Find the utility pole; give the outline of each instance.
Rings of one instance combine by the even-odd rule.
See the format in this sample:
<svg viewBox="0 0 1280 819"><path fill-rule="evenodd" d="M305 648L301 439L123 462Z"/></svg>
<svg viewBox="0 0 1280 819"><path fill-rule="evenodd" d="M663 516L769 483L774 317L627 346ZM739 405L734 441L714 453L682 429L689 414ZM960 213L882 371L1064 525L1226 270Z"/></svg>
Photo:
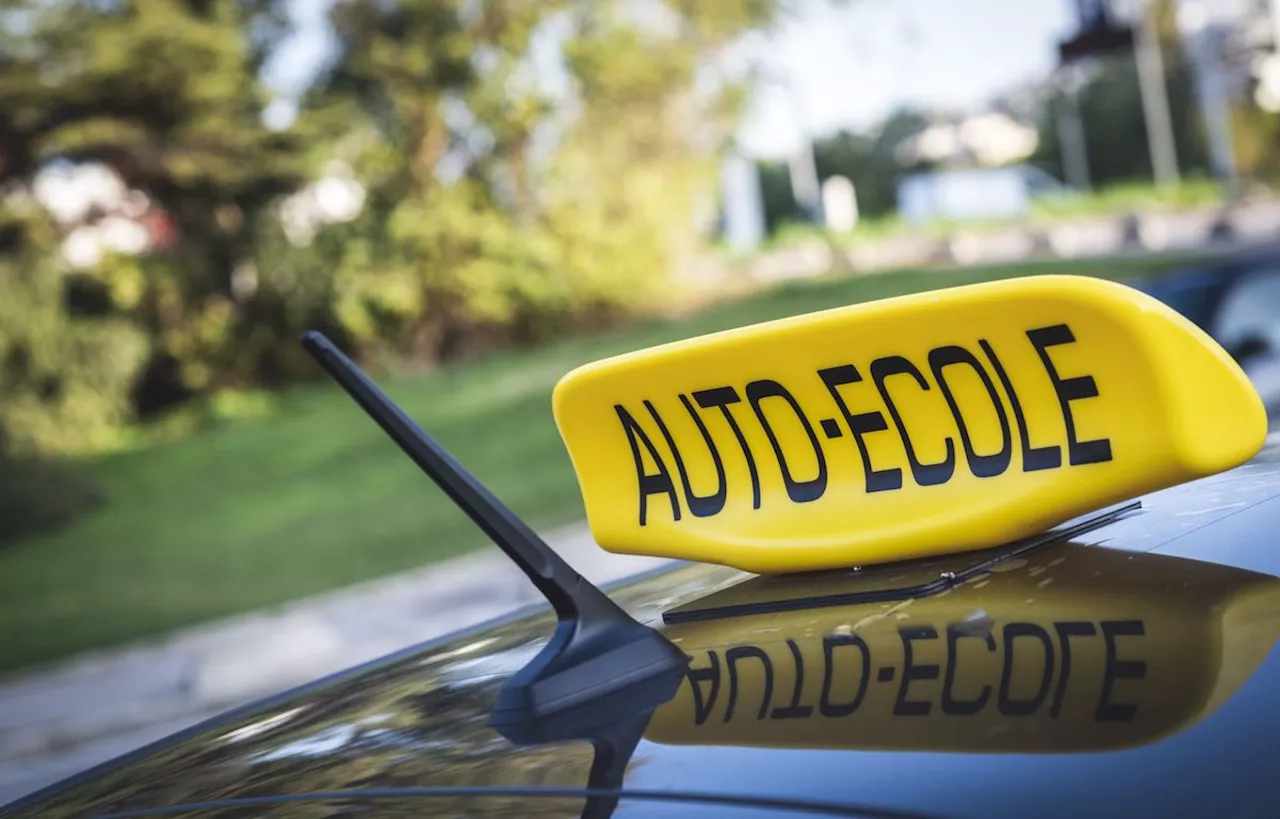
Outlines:
<svg viewBox="0 0 1280 819"><path fill-rule="evenodd" d="M1059 85L1060 91L1058 116L1056 118L1058 135L1062 156L1064 180L1070 187L1082 192L1088 192L1092 188L1085 131L1079 105L1079 93L1082 82L1076 66L1064 66L1059 73Z"/></svg>
<svg viewBox="0 0 1280 819"><path fill-rule="evenodd" d="M1259 107L1266 111L1273 113L1280 111L1280 0L1270 0L1270 8L1272 47L1270 53L1262 55L1255 62L1255 72L1258 82L1255 92L1255 99Z"/></svg>
<svg viewBox="0 0 1280 819"><path fill-rule="evenodd" d="M1087 191L1091 185L1085 133L1079 102L1079 92L1086 81L1089 62L1098 57L1127 52L1134 49L1134 29L1118 20L1110 0L1074 0L1078 29L1074 35L1058 44L1059 58L1058 75L1062 92L1057 121L1065 181L1074 188Z"/></svg>
<svg viewBox="0 0 1280 819"><path fill-rule="evenodd" d="M1177 185L1180 181L1174 136L1156 21L1146 0L1137 0L1137 23L1135 27L1135 55L1147 133L1150 157L1155 181L1161 187Z"/></svg>
<svg viewBox="0 0 1280 819"><path fill-rule="evenodd" d="M799 97L792 84L788 80L785 84L796 125L800 135L800 145L789 161L789 169L793 196L797 204L808 220L815 224L821 224L823 219L822 214L821 193L816 164L816 157L812 138L807 127Z"/></svg>
<svg viewBox="0 0 1280 819"><path fill-rule="evenodd" d="M1210 18L1185 33L1185 40L1188 44L1194 70L1197 92L1205 126L1213 174L1229 192L1234 192L1238 179L1238 169L1235 157L1231 118L1231 84L1230 69L1224 62L1223 56L1226 45L1225 31ZM1195 4L1185 8L1198 8ZM1204 9L1206 16L1212 13Z"/></svg>
<svg viewBox="0 0 1280 819"><path fill-rule="evenodd" d="M812 143L807 134L802 137L802 144L796 153L789 159L789 167L793 197L807 219L815 224L821 222L821 213L820 192Z"/></svg>
<svg viewBox="0 0 1280 819"><path fill-rule="evenodd" d="M1270 0L1270 12L1273 43L1273 51L1280 56L1280 0Z"/></svg>

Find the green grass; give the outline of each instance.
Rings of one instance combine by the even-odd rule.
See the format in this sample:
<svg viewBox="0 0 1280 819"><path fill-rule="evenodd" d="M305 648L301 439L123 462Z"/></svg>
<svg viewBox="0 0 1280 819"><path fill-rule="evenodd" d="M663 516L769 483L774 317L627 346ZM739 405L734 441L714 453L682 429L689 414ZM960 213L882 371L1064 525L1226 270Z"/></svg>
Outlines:
<svg viewBox="0 0 1280 819"><path fill-rule="evenodd" d="M0 556L0 670L9 670L370 579L462 553L485 540L336 387L321 383L284 392L271 415L238 420L176 442L99 458L84 467L109 490L106 504L65 528L7 546ZM580 519L582 509L574 475L552 420L549 394L557 379L574 366L609 355L744 324L911 292L1036 272L1074 272L1118 277L1152 268L1152 259L892 273L797 282L676 320L647 322L608 334L570 339L529 353L497 356L440 372L390 383L387 391L430 430L505 501L536 527Z"/></svg>
<svg viewBox="0 0 1280 819"><path fill-rule="evenodd" d="M1033 217L1036 221L1051 223L1059 219L1080 216L1111 215L1128 212L1183 210L1206 207L1224 203L1222 184L1210 179L1190 178L1166 189L1147 183L1131 183L1114 185L1087 195L1067 195L1043 198L1037 201L1033 208Z"/></svg>

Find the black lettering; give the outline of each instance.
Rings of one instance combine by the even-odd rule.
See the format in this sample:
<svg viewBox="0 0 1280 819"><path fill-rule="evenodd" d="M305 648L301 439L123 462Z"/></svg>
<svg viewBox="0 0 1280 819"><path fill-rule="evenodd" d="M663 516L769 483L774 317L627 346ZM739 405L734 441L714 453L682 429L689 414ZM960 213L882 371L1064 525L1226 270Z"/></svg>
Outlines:
<svg viewBox="0 0 1280 819"><path fill-rule="evenodd" d="M968 634L952 626L947 628L947 668L944 678L941 703L944 714L966 716L978 713L988 702L991 692L990 685L984 685L976 698L969 700L957 700L952 693L957 671L957 646L960 640L964 638L984 640L989 651L996 651L996 643L994 637L989 633L984 635Z"/></svg>
<svg viewBox="0 0 1280 819"><path fill-rule="evenodd" d="M647 521L647 500L650 495L665 494L670 498L673 521L679 521L681 516L679 500L669 471L649 437L622 405L616 403L615 410L627 435L636 468L639 492L639 525L644 526ZM641 442L653 460L658 471L653 474L646 474L639 447Z"/></svg>
<svg viewBox="0 0 1280 819"><path fill-rule="evenodd" d="M738 682L737 664L740 660L748 658L758 659L761 663L763 671L763 690L761 703L756 720L764 719L770 706L773 684L773 668L767 653L761 648L754 646L738 646L726 650L726 661L729 677L729 696L724 718L725 723L731 720L736 703Z"/></svg>
<svg viewBox="0 0 1280 819"><path fill-rule="evenodd" d="M1059 716L1063 699L1068 686L1071 669L1071 660L1070 637L1095 636L1096 630L1093 624L1087 621L1063 621L1054 624L1061 646L1061 669L1059 678L1050 712L1050 717L1055 719Z"/></svg>
<svg viewBox="0 0 1280 819"><path fill-rule="evenodd" d="M657 424L674 457L689 510L696 517L706 517L715 515L722 510L726 500L727 492L725 470L716 446L700 417L685 395L681 394L679 398L700 431L711 455L717 474L717 491L708 496L700 496L694 493L684 461L666 425L650 401L645 400L644 405Z"/></svg>
<svg viewBox="0 0 1280 819"><path fill-rule="evenodd" d="M862 382L862 376L852 364L818 370L818 374L825 384L849 426L861 456L866 482L866 493L899 489L903 486L902 470L896 467L880 470L874 469L864 438L867 433L889 430L882 412L876 411L852 415L838 390L840 385Z"/></svg>
<svg viewBox="0 0 1280 819"><path fill-rule="evenodd" d="M927 701L908 701L907 696L910 683L915 680L936 680L939 676L939 666L935 664L920 665L914 664L912 642L918 640L932 640L938 637L936 630L930 626L899 628L899 634L903 644L904 656L903 673L893 711L893 715L929 715L931 708L931 703Z"/></svg>
<svg viewBox="0 0 1280 819"><path fill-rule="evenodd" d="M741 399L734 388L727 386L694 392L693 397L700 407L705 408L717 407L721 410L741 449L748 469L752 485L753 499L753 509L759 509L761 502L761 488L755 460L736 419L729 410L729 405L739 403Z"/></svg>
<svg viewBox="0 0 1280 819"><path fill-rule="evenodd" d="M1003 631L1003 645L1004 657L998 703L1000 713L1011 716L1020 716L1032 714L1042 705L1048 694L1053 672L1054 658L1052 641L1048 633L1041 627L1032 623L1022 622L1015 622L1007 625ZM1014 655L1013 648L1015 640L1020 637L1031 637L1040 641L1044 651L1045 660L1043 666L1041 683L1035 695L1028 700L1014 700L1010 695L1010 689Z"/></svg>
<svg viewBox="0 0 1280 819"><path fill-rule="evenodd" d="M917 484L923 486L943 484L953 476L955 464L955 449L953 439L948 436L944 438L947 453L943 461L932 464L924 464L919 461L909 435L896 406L885 385L887 378L897 375L911 375L921 390L928 391L930 387L918 369L908 360L900 356L889 356L874 360L870 367L873 380L886 406L902 440L913 476Z"/></svg>
<svg viewBox="0 0 1280 819"><path fill-rule="evenodd" d="M1131 722L1136 717L1137 705L1129 703L1115 703L1111 701L1115 681L1119 679L1145 679L1147 668L1146 661L1118 660L1115 638L1119 636L1143 636L1145 632L1143 621L1131 620L1129 621L1102 621L1100 625L1106 646L1106 662L1103 685L1095 715L1096 721L1116 721Z"/></svg>
<svg viewBox="0 0 1280 819"><path fill-rule="evenodd" d="M770 718L777 719L785 719L808 718L813 712L813 706L803 706L799 704L802 692L804 679L804 663L799 647L793 640L787 638L786 643L793 657L795 670L795 676L792 699L789 706L774 708Z"/></svg>
<svg viewBox="0 0 1280 819"><path fill-rule="evenodd" d="M970 470L975 477L992 477L1004 473L1010 464L1012 453L1012 434L1007 414L993 383L985 369L973 354L963 347L951 345L932 349L928 356L930 367L956 422ZM976 453L967 425L944 375L945 367L966 363L980 378L988 394L999 421L1002 435L1002 446L998 452L988 455L980 455Z"/></svg>
<svg viewBox="0 0 1280 819"><path fill-rule="evenodd" d="M748 384L745 391L749 402L768 438L777 459L787 493L794 503L814 502L824 494L827 484L827 468L820 442L807 418L792 395L778 382L770 380L757 380ZM763 399L772 397L782 398L787 402L802 425L811 443L817 460L818 472L815 478L804 481L794 480L779 443L760 406Z"/></svg>
<svg viewBox="0 0 1280 819"><path fill-rule="evenodd" d="M686 667L686 675L689 681L694 700L695 712L695 725L702 725L707 721L716 702L721 680L720 663L717 653L713 650L708 650L709 665L705 668L694 668L691 664ZM699 683L709 683L710 689L705 698Z"/></svg>
<svg viewBox="0 0 1280 819"><path fill-rule="evenodd" d="M824 717L842 717L854 713L862 702L866 693L870 674L870 659L868 646L862 638L856 635L828 635L823 638L824 666L822 687L818 710ZM849 646L857 649L861 656L861 672L857 692L853 699L846 703L835 703L830 700L834 679L834 658L836 649L842 646Z"/></svg>
<svg viewBox="0 0 1280 819"><path fill-rule="evenodd" d="M1100 395L1094 378L1089 375L1062 379L1059 375L1046 350L1051 346L1074 343L1076 339L1066 323L1027 331L1027 335L1043 364L1058 397L1067 433L1067 446L1071 466L1112 461L1110 441L1105 438L1087 441L1078 441L1073 415L1069 405L1070 401L1096 397Z"/></svg>
<svg viewBox="0 0 1280 819"><path fill-rule="evenodd" d="M979 344L992 366L1009 398L1019 432L1021 447L1023 454L1023 471L1027 472L1059 468L1061 464L1061 454L1058 446L1032 447L1026 418L1018 395L1007 373L995 352L986 340L979 340Z"/></svg>

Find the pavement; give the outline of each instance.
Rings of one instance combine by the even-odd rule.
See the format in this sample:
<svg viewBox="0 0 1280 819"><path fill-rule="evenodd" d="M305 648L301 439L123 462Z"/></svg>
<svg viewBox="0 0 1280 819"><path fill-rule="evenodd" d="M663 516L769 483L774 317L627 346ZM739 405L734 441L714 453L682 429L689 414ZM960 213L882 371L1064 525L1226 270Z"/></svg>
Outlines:
<svg viewBox="0 0 1280 819"><path fill-rule="evenodd" d="M1002 264L1040 258L1101 259L1157 253L1179 254L1199 249L1226 252L1273 244L1280 236L1280 200L1243 201L1230 207L1214 206L1189 211L1081 216L1041 227L1023 223L1000 227L980 226L956 230L952 235L931 237L917 233L858 242L841 250L839 259L826 241L819 238L755 254L747 266L751 278L760 283L819 275L831 270L834 264L862 272L924 266L947 260L958 265ZM1229 226L1228 235L1216 235L1216 227ZM707 280L719 287L723 282L708 273Z"/></svg>
<svg viewBox="0 0 1280 819"><path fill-rule="evenodd" d="M31 673L0 680L0 805L58 780L232 708L418 643L494 618L541 599L535 588L497 548L490 548L410 572L174 633L161 639L83 655ZM581 575L600 585L663 565L664 560L611 554L597 547L584 523L545 533L545 538Z"/></svg>

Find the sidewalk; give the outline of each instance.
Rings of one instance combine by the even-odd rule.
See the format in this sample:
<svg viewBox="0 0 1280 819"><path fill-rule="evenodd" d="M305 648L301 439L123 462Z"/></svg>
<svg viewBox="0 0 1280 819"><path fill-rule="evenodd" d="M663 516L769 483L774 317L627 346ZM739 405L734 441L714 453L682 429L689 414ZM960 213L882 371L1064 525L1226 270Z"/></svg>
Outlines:
<svg viewBox="0 0 1280 819"><path fill-rule="evenodd" d="M531 583L494 546L477 552L407 573L178 632L160 640L84 655L53 667L0 682L0 804L225 710L412 645L483 621L541 599ZM661 565L663 560L609 554L596 546L584 523L546 534L547 541L582 575L600 585Z"/></svg>

